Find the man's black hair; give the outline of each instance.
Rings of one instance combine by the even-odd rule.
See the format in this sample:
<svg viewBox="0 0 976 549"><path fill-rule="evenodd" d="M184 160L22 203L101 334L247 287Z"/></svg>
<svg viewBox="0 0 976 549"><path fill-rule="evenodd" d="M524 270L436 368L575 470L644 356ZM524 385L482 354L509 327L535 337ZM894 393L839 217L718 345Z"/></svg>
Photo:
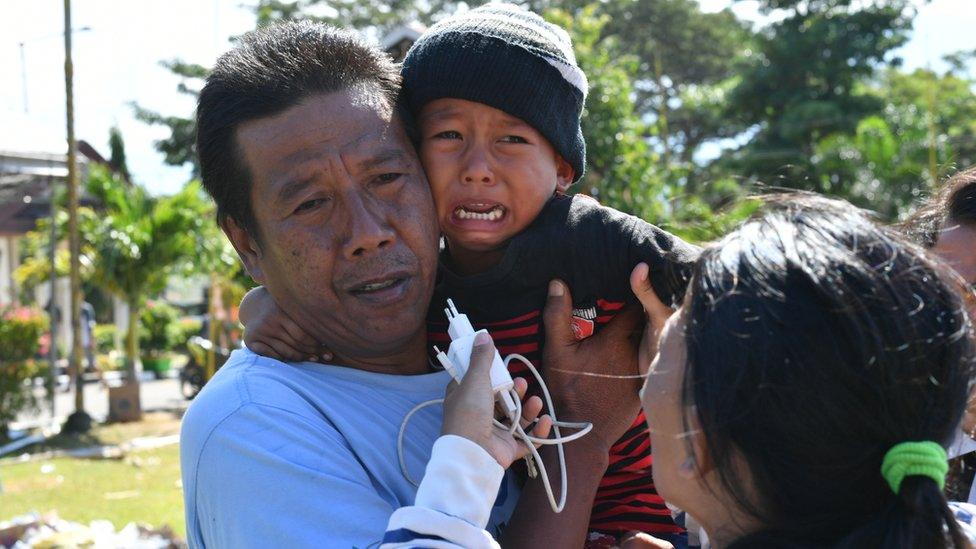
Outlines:
<svg viewBox="0 0 976 549"><path fill-rule="evenodd" d="M399 68L389 56L354 33L323 24L307 22L287 22L273 25L245 34L234 48L218 59L200 94L197 112L197 149L204 186L216 203L219 223L230 217L255 238L259 235L250 201L251 179L236 140L236 130L244 123L282 113L312 95L332 93L363 85L372 90L392 108L396 107L400 88ZM410 130L409 120L402 117L402 109L397 108L405 125Z"/></svg>

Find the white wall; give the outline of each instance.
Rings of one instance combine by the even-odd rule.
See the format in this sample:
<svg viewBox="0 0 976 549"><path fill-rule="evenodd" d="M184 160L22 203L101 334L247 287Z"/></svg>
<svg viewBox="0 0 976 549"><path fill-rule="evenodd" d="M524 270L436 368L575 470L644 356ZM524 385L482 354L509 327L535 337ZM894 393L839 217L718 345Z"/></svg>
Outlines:
<svg viewBox="0 0 976 549"><path fill-rule="evenodd" d="M9 235L0 235L0 305L8 305L16 302L17 295L16 286L13 280L13 272L19 265L19 236Z"/></svg>

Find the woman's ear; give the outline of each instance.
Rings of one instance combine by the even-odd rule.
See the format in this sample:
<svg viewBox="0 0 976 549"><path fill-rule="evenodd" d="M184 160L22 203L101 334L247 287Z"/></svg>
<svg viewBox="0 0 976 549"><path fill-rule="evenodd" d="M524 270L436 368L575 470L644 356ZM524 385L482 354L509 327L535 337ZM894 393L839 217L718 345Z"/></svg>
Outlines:
<svg viewBox="0 0 976 549"><path fill-rule="evenodd" d="M687 454L680 465L678 473L680 477L686 480L692 480L705 477L714 470L714 463L707 445L707 441L703 432L692 419L692 423L694 426L688 436L690 444L684 445L687 450Z"/></svg>

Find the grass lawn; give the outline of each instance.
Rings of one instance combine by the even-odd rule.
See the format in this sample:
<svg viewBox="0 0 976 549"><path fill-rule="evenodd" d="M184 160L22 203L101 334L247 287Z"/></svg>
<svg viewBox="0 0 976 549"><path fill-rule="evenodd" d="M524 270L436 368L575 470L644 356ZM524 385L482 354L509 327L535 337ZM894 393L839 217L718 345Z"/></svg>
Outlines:
<svg viewBox="0 0 976 549"><path fill-rule="evenodd" d="M67 457L21 463L10 460L0 461L0 483L4 489L0 496L0 521L32 511L43 513L55 510L61 518L86 524L95 519L109 519L118 530L130 522L146 523L156 528L167 524L182 538L185 534L178 444L155 449L129 452L123 459L88 460ZM178 434L179 419L169 414L152 414L144 422L94 427L92 432L82 437L60 435L41 448L31 448L31 454L45 450L71 448L102 444L116 444L136 437Z"/></svg>

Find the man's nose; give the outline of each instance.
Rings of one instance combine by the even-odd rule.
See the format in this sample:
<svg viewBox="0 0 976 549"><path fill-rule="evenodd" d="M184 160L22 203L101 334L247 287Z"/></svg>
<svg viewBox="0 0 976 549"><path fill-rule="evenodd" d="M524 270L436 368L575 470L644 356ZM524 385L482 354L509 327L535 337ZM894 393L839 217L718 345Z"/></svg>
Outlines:
<svg viewBox="0 0 976 549"><path fill-rule="evenodd" d="M343 250L349 260L389 246L394 243L396 235L388 222L385 209L368 198L354 192L346 200L347 217L346 215L347 235Z"/></svg>
<svg viewBox="0 0 976 549"><path fill-rule="evenodd" d="M495 179L489 155L480 146L472 146L466 153L463 160L462 179L464 183L469 184L479 183L485 185L494 185Z"/></svg>

